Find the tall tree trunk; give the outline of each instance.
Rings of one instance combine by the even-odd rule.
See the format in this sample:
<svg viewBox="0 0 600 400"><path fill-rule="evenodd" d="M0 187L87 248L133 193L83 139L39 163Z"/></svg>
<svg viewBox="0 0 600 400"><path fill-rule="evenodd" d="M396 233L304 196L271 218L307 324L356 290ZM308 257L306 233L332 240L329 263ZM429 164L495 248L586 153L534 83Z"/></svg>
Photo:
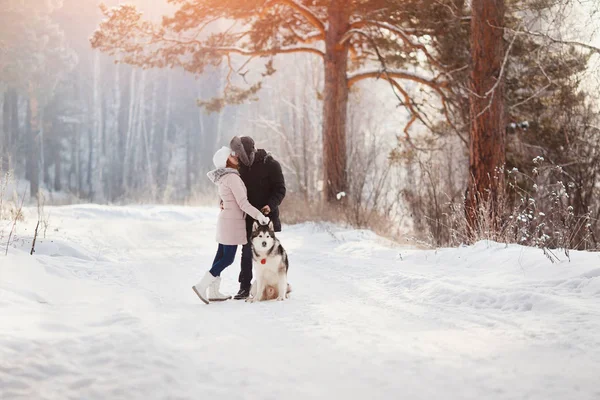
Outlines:
<svg viewBox="0 0 600 400"><path fill-rule="evenodd" d="M62 167L61 152L59 148L56 153L56 156L54 162L54 192L58 192L62 190L62 186L61 181L62 177L61 170Z"/></svg>
<svg viewBox="0 0 600 400"><path fill-rule="evenodd" d="M504 87L502 73L502 66L505 54L503 36L505 5L503 0L472 0L471 41L472 67L470 105L471 124L470 133L470 175L466 201L467 222L471 233L478 228L477 215L483 205L489 205L490 219L497 222L498 212L498 199L503 189L503 169L505 162L505 140ZM496 230L496 226L490 228Z"/></svg>
<svg viewBox="0 0 600 400"><path fill-rule="evenodd" d="M18 96L16 89L8 88L4 95L3 112L3 126L4 136L3 143L4 153L0 152L0 157L3 158L1 167L3 171L7 171L16 166L13 165L16 157L16 144L19 139Z"/></svg>
<svg viewBox="0 0 600 400"><path fill-rule="evenodd" d="M303 108L301 112L302 112L302 127L300 131L301 132L302 148L302 168L303 184L302 191L305 202L309 205L309 191L311 186L309 178L310 173L309 162L309 149L310 137L312 129L310 129L308 120L309 116L307 114L307 108ZM306 85L303 88L303 94L300 100L303 102L307 99L306 92Z"/></svg>
<svg viewBox="0 0 600 400"><path fill-rule="evenodd" d="M128 110L127 105L129 101L129 89L126 85L126 79L122 79L122 73L123 65L119 64L115 67L114 108L116 119L116 123L114 145L111 149L112 155L111 175L110 194L109 199L114 202L122 193L123 183L122 179L123 177L124 159L126 132L128 117L127 112Z"/></svg>
<svg viewBox="0 0 600 400"><path fill-rule="evenodd" d="M343 35L349 28L349 21L348 8L344 0L332 0L328 9L328 27L325 40L324 87L323 118L323 154L324 176L324 192L325 200L330 203L337 202L337 194L347 190L346 119L347 115L348 95L347 70L348 52L348 44L340 44Z"/></svg>
<svg viewBox="0 0 600 400"><path fill-rule="evenodd" d="M100 65L100 54L96 52L93 59L92 66L92 75L93 77L91 107L92 121L91 127L88 132L89 133L88 146L89 144L87 183L88 187L88 199L93 202L97 199L98 195L97 191L101 186L103 166L102 165L102 153L103 141L102 132L103 128L102 101L102 79Z"/></svg>
<svg viewBox="0 0 600 400"><path fill-rule="evenodd" d="M171 107L172 81L171 74L169 74L167 80L167 90L165 106L165 113L163 129L159 130L156 141L157 166L156 175L158 190L157 196L160 202L163 199L166 188L168 175L168 160L166 155L167 149L166 145L169 134Z"/></svg>
<svg viewBox="0 0 600 400"><path fill-rule="evenodd" d="M52 137L53 133L53 124L50 118L47 119L43 116L41 117L42 122L41 149L41 153L42 157L41 164L43 170L44 182L45 187L50 191L54 190L53 189L53 185L50 174L50 168L54 161L54 153L58 152L54 147L58 146L57 144L53 145L52 143L45 143L48 137ZM42 114L48 115L47 111Z"/></svg>
<svg viewBox="0 0 600 400"><path fill-rule="evenodd" d="M13 159L17 158L17 143L19 143L21 131L20 133L19 114L19 96L16 90L12 89L10 98L11 104L11 141L12 146L11 150L13 154Z"/></svg>
<svg viewBox="0 0 600 400"><path fill-rule="evenodd" d="M39 190L39 123L39 115L38 102L33 84L30 83L28 105L27 111L28 139L26 169L27 178L30 180L30 195L32 199L37 197Z"/></svg>
<svg viewBox="0 0 600 400"><path fill-rule="evenodd" d="M125 135L123 139L124 143L124 162L122 172L122 195L128 192L129 177L131 165L130 164L131 137L134 131L134 119L136 99L135 97L136 93L136 69L132 69L130 77L127 118L127 127L124 131Z"/></svg>
<svg viewBox="0 0 600 400"><path fill-rule="evenodd" d="M156 183L152 162L154 153L153 151L154 147L153 145L156 139L156 128L158 124L157 111L159 77L159 73L157 72L151 76L152 86L152 96L149 123L150 122L149 132L146 126L146 117L144 120L144 135L146 170L146 180L145 187L152 193L153 201L156 201Z"/></svg>
<svg viewBox="0 0 600 400"><path fill-rule="evenodd" d="M186 196L186 200L191 198L192 190L191 191L192 183L192 156L191 151L192 153L191 145L192 139L191 137L193 128L188 125L188 126L185 132L186 138L186 167L185 172Z"/></svg>
<svg viewBox="0 0 600 400"><path fill-rule="evenodd" d="M38 187L39 185L39 177L44 178L44 171L43 171L45 164L45 126L44 107L39 107L39 101L36 96L38 114L37 117L38 132L36 141L37 139L38 162L37 160L38 168ZM46 181L43 181L44 186Z"/></svg>
<svg viewBox="0 0 600 400"><path fill-rule="evenodd" d="M7 90L4 94L3 105L2 110L3 114L2 117L2 124L3 128L2 137L0 137L0 173L6 173L10 168L9 157L10 159L10 139L11 135L10 118L10 110L9 91ZM0 175L0 179L2 178Z"/></svg>
<svg viewBox="0 0 600 400"><path fill-rule="evenodd" d="M87 131L88 135L88 153L86 173L87 197L90 202L93 202L94 198L94 194L93 187L94 187L92 178L93 176L94 159L95 155L94 130L92 127L88 127Z"/></svg>
<svg viewBox="0 0 600 400"><path fill-rule="evenodd" d="M226 106L221 112L217 113L216 118L216 130L215 141L214 145L212 149L206 149L210 152L221 147L222 146L223 134L223 121L228 108ZM226 84L226 66L222 65L220 68L218 75L220 79L215 79L218 83L217 87L217 91L220 93ZM209 166L212 166L212 163L209 163Z"/></svg>
<svg viewBox="0 0 600 400"><path fill-rule="evenodd" d="M79 135L78 131L74 129L71 136L70 145L71 154L70 157L70 167L68 175L68 187L70 191L78 194L78 157L78 139Z"/></svg>

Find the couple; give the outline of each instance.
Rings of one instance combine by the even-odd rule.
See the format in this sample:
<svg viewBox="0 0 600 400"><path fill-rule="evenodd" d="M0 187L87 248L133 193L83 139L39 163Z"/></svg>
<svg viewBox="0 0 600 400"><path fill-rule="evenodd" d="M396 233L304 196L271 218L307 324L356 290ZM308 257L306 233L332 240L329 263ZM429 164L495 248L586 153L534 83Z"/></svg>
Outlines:
<svg viewBox="0 0 600 400"><path fill-rule="evenodd" d="M233 263L238 245L242 245L241 272L239 276L240 290L234 298L238 300L249 298L252 278L252 251L250 240L254 219L263 225L273 222L274 230L280 233L279 207L286 194L285 182L280 164L263 149L256 150L254 140L248 136L235 137L230 141L230 147L223 147L214 154L213 161L216 169L207 174L210 180L217 185L221 203L221 211L218 218L216 239L219 244L216 256L210 269L193 289L203 302L207 304L211 301L223 301L232 298L220 293L221 272Z"/></svg>

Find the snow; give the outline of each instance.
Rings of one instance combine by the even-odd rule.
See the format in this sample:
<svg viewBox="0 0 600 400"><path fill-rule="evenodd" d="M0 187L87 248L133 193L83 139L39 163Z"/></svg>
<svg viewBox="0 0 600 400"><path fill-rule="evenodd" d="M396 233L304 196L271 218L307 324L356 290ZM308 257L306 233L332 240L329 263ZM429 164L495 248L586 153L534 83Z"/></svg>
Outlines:
<svg viewBox="0 0 600 400"><path fill-rule="evenodd" d="M287 225L280 237L290 256L290 280L294 288L290 301L253 304L235 301L205 306L190 289L208 268L217 247L213 240L217 209L168 207L117 207L84 205L52 208L47 240L38 240L36 255L28 255L36 211L30 208L7 257L0 256L0 400L9 399L399 399L600 399L600 254L571 251L571 262L550 263L540 250L486 242L456 249L423 250L395 245L369 232L319 224ZM236 292L239 260L223 274L224 292Z"/></svg>

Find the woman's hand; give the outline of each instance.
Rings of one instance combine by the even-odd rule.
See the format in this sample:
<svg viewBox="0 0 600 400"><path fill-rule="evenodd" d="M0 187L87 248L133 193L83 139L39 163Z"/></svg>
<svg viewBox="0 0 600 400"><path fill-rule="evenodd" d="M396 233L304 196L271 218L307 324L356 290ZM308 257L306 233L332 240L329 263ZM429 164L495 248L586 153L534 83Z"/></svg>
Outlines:
<svg viewBox="0 0 600 400"><path fill-rule="evenodd" d="M257 220L261 225L265 225L269 224L270 220L270 218L264 215L260 214Z"/></svg>

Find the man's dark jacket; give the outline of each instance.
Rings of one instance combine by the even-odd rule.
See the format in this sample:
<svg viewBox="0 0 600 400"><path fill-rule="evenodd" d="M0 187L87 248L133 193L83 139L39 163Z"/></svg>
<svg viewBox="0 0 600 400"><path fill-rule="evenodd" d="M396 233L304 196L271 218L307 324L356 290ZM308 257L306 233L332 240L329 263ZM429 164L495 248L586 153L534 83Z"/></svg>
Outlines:
<svg viewBox="0 0 600 400"><path fill-rule="evenodd" d="M248 199L251 205L260 210L265 206L268 205L271 211L268 216L273 223L276 232L281 232L281 223L279 217L279 206L283 200L286 194L285 182L280 164L269 154L263 149L257 149L253 164L249 167L241 164L239 171L242 179L246 186ZM251 228L254 221L249 215L246 218L247 231L251 233Z"/></svg>

